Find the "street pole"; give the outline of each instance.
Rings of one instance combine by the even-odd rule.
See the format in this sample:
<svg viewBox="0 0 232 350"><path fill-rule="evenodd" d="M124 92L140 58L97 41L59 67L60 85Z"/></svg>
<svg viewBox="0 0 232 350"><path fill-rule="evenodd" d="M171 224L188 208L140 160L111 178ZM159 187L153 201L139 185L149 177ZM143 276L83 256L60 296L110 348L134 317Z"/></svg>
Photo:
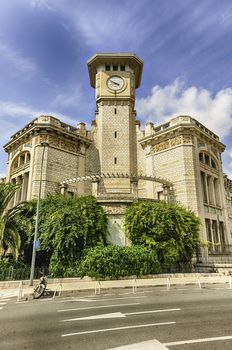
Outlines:
<svg viewBox="0 0 232 350"><path fill-rule="evenodd" d="M48 144L47 142L41 142L41 146L43 146L42 158L41 163L41 169L39 181L39 187L37 203L36 214L35 226L34 235L33 248L31 264L30 278L30 282L29 285L32 286L33 286L33 282L35 269L36 251L36 244L38 235L39 223L39 216L40 202L41 194L42 180L42 176L44 157L45 149Z"/></svg>

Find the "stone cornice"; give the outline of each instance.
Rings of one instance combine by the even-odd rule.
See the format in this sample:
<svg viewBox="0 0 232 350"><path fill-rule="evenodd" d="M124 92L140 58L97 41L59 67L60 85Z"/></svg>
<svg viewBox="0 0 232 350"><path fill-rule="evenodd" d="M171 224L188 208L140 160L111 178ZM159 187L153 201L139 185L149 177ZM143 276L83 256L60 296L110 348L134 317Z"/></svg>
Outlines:
<svg viewBox="0 0 232 350"><path fill-rule="evenodd" d="M139 140L139 142L144 148L148 145L154 145L162 141L164 141L179 135L185 134L189 134L199 137L204 140L208 143L212 144L221 152L223 152L226 146L219 141L219 137L201 124L194 119L188 116L181 116L171 120L169 122L159 126L155 128L151 127L148 134L144 137Z"/></svg>
<svg viewBox="0 0 232 350"><path fill-rule="evenodd" d="M67 124L63 123L57 119L53 117L49 116L40 116L28 124L23 128L13 135L11 137L9 142L4 146L4 150L7 152L12 148L16 147L20 144L25 143L33 137L42 134L47 134L51 135L52 134L61 135L68 139L73 140L80 141L88 146L92 141L90 138L90 133L87 131L82 131Z"/></svg>

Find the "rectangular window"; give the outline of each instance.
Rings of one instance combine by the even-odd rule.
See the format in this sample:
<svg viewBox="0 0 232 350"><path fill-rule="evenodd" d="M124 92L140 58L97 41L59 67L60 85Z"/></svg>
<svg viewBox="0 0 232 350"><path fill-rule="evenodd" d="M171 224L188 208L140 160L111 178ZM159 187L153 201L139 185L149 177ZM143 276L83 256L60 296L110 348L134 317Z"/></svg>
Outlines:
<svg viewBox="0 0 232 350"><path fill-rule="evenodd" d="M113 71L118 71L118 66L116 65L113 66Z"/></svg>
<svg viewBox="0 0 232 350"><path fill-rule="evenodd" d="M106 65L105 68L106 71L110 71L111 70L110 67L111 69L110 65Z"/></svg>
<svg viewBox="0 0 232 350"><path fill-rule="evenodd" d="M206 165L210 165L210 163L209 156L205 154L205 163Z"/></svg>
<svg viewBox="0 0 232 350"><path fill-rule="evenodd" d="M117 108L114 108L114 114L117 114Z"/></svg>
<svg viewBox="0 0 232 350"><path fill-rule="evenodd" d="M210 219L205 219L206 233L207 235L208 247L210 254L213 250L213 242L212 238L211 225Z"/></svg>
<svg viewBox="0 0 232 350"><path fill-rule="evenodd" d="M221 246L221 250L224 251L226 250L226 243L225 239L224 226L223 222L219 222L219 231Z"/></svg>
<svg viewBox="0 0 232 350"><path fill-rule="evenodd" d="M214 248L215 251L219 251L220 250L219 243L218 228L217 222L216 220L212 220L212 230L213 234Z"/></svg>
<svg viewBox="0 0 232 350"><path fill-rule="evenodd" d="M114 132L114 137L117 138L117 131Z"/></svg>
<svg viewBox="0 0 232 350"><path fill-rule="evenodd" d="M204 203L208 203L207 193L206 184L205 177L205 173L203 172L201 172L201 180L203 195L203 199Z"/></svg>
<svg viewBox="0 0 232 350"><path fill-rule="evenodd" d="M158 191L157 194L157 199L161 201L162 200L164 200L164 196L163 191Z"/></svg>
<svg viewBox="0 0 232 350"><path fill-rule="evenodd" d="M115 156L114 160L114 164L117 164L117 158Z"/></svg>
<svg viewBox="0 0 232 350"><path fill-rule="evenodd" d="M120 68L121 71L125 71L125 66L123 65L121 65Z"/></svg>

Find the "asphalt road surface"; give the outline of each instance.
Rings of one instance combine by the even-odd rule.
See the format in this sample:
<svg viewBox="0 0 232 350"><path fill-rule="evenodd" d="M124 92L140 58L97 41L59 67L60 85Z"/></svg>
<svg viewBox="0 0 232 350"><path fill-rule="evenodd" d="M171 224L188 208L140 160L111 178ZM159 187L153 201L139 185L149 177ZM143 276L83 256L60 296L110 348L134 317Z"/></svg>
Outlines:
<svg viewBox="0 0 232 350"><path fill-rule="evenodd" d="M87 292L70 297L61 297L53 300L49 299L32 300L17 303L14 299L0 299L0 350L35 350L39 349L52 350L76 349L81 350L97 350L110 349L152 340L156 339L162 346L172 350L197 350L201 349L220 350L232 350L232 289L220 288L213 286L209 288L198 289L194 286L187 286L180 289L174 288L168 291L164 288L153 288L141 290L134 294L125 289L108 292L107 294L94 296ZM138 345L141 350L151 348ZM162 349L158 346L153 345L152 349Z"/></svg>

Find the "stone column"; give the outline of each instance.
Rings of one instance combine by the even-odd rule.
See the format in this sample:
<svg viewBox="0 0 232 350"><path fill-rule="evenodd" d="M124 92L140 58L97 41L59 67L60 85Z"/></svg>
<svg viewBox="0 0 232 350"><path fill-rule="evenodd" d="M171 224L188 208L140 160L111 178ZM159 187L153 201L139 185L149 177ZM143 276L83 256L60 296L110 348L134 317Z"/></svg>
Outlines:
<svg viewBox="0 0 232 350"><path fill-rule="evenodd" d="M98 189L99 185L99 181L97 178L96 180L92 180L92 195L97 198L99 192Z"/></svg>
<svg viewBox="0 0 232 350"><path fill-rule="evenodd" d="M146 158L145 163L145 174L148 176L153 176L153 158L151 154L151 147L149 144L145 149ZM154 198L154 185L153 181L146 181L146 197L149 198Z"/></svg>
<svg viewBox="0 0 232 350"><path fill-rule="evenodd" d="M134 178L131 178L130 183L131 181L131 192L134 196L135 197L137 198L138 196L138 180Z"/></svg>
<svg viewBox="0 0 232 350"><path fill-rule="evenodd" d="M169 191L167 190L169 190L167 185L163 184L162 189L163 187L163 193L164 199L165 201L169 201Z"/></svg>
<svg viewBox="0 0 232 350"><path fill-rule="evenodd" d="M60 186L61 190L61 194L64 195L66 194L68 185L66 184L61 184L61 188Z"/></svg>
<svg viewBox="0 0 232 350"><path fill-rule="evenodd" d="M24 186L23 191L23 201L26 201L28 197L28 193L29 177L29 172L25 172L27 173L24 173L23 178L23 183L24 185L23 188Z"/></svg>

